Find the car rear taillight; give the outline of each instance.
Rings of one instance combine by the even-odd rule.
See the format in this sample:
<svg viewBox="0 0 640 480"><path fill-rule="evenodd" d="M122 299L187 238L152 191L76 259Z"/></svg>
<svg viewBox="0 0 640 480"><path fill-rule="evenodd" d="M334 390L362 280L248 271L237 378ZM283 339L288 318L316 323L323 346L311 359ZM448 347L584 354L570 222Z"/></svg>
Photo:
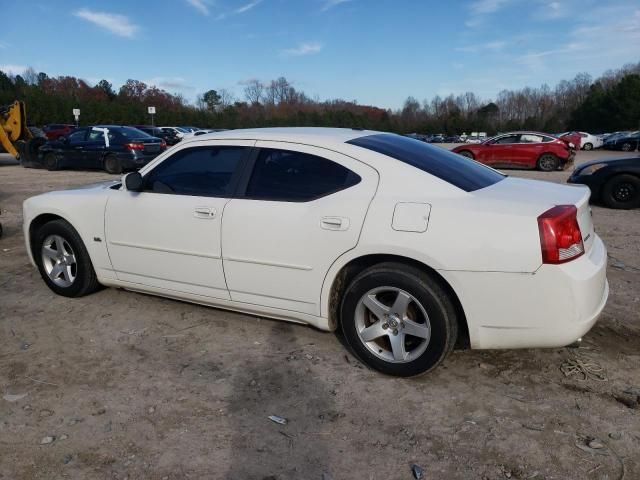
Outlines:
<svg viewBox="0 0 640 480"><path fill-rule="evenodd" d="M125 149L134 150L144 150L144 145L143 143L135 142L130 142L132 143L127 143L124 145Z"/></svg>
<svg viewBox="0 0 640 480"><path fill-rule="evenodd" d="M538 223L543 263L550 264L561 264L576 258L584 254L584 246L580 229L577 219L577 208L573 205L558 205L546 211L538 217Z"/></svg>
<svg viewBox="0 0 640 480"><path fill-rule="evenodd" d="M167 146L167 145L166 141L162 140L160 144L161 149L165 149Z"/></svg>

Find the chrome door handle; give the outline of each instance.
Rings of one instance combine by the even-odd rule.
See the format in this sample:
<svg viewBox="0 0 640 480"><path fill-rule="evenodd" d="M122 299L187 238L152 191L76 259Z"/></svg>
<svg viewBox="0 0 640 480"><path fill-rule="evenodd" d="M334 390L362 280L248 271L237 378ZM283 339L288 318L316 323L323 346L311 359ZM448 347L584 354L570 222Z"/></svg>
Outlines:
<svg viewBox="0 0 640 480"><path fill-rule="evenodd" d="M321 228L328 230L332 230L343 231L348 229L350 225L349 219L344 217L322 217L320 224Z"/></svg>
<svg viewBox="0 0 640 480"><path fill-rule="evenodd" d="M194 215L196 218L209 219L213 219L215 218L217 213L215 209L216 208L206 207L195 207L194 211Z"/></svg>
<svg viewBox="0 0 640 480"><path fill-rule="evenodd" d="M84 148L81 146L76 146L75 148L76 150L80 150Z"/></svg>

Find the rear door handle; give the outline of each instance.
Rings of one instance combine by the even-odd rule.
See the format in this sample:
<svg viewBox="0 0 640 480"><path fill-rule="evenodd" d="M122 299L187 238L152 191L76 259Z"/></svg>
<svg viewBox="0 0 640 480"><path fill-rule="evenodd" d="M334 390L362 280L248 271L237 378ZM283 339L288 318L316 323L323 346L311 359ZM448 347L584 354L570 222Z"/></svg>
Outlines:
<svg viewBox="0 0 640 480"><path fill-rule="evenodd" d="M195 207L194 211L194 215L196 218L207 219L213 219L215 218L217 213L215 208L202 206L200 207Z"/></svg>
<svg viewBox="0 0 640 480"><path fill-rule="evenodd" d="M320 224L321 228L328 230L344 231L348 229L350 225L349 219L344 217L322 217Z"/></svg>
<svg viewBox="0 0 640 480"><path fill-rule="evenodd" d="M76 146L75 149L78 150L82 150L83 148L83 146Z"/></svg>

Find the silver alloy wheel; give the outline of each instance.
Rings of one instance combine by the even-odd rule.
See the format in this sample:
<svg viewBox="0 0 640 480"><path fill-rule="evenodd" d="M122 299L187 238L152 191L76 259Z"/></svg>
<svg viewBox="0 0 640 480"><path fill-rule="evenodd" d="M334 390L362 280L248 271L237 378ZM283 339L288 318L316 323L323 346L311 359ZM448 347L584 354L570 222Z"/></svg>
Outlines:
<svg viewBox="0 0 640 480"><path fill-rule="evenodd" d="M550 171L555 170L556 166L556 162L554 157L550 155L543 155L540 160L540 165L543 171Z"/></svg>
<svg viewBox="0 0 640 480"><path fill-rule="evenodd" d="M43 241L41 252L43 266L50 280L55 284L61 287L68 287L72 285L75 280L77 273L77 266L75 254L70 245L64 238L59 235L50 235Z"/></svg>
<svg viewBox="0 0 640 480"><path fill-rule="evenodd" d="M356 308L355 315L356 330L360 339L367 349L377 357L387 362L396 363L405 363L413 361L422 355L429 345L431 334L431 328L429 318L424 308L416 298L407 292L396 287L382 286L371 290L361 297Z"/></svg>

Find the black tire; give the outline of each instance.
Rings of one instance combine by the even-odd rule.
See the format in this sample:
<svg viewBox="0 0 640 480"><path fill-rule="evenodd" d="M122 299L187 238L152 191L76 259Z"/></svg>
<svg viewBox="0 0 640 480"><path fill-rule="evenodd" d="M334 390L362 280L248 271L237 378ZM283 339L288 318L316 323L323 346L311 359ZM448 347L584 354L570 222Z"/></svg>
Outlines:
<svg viewBox="0 0 640 480"><path fill-rule="evenodd" d="M628 142L627 142L623 144L622 143L621 150L627 152L632 150L632 144Z"/></svg>
<svg viewBox="0 0 640 480"><path fill-rule="evenodd" d="M53 171L58 170L59 166L58 165L58 160L56 154L52 152L48 153L44 156L44 166L48 169L46 170Z"/></svg>
<svg viewBox="0 0 640 480"><path fill-rule="evenodd" d="M589 151L593 149L593 145L591 143L587 143L582 147L584 151Z"/></svg>
<svg viewBox="0 0 640 480"><path fill-rule="evenodd" d="M458 153L458 154L468 158L473 159L475 158L472 152L467 150L463 150L459 152Z"/></svg>
<svg viewBox="0 0 640 480"><path fill-rule="evenodd" d="M537 162L537 166L538 170L547 172L556 171L558 168L560 163L558 157L552 154L547 153L540 156Z"/></svg>
<svg viewBox="0 0 640 480"><path fill-rule="evenodd" d="M447 293L434 278L417 268L400 263L389 262L379 264L369 268L357 275L347 288L342 299L340 311L341 327L347 342L356 355L366 364L372 368L388 375L407 377L423 374L431 370L441 363L454 346L457 339L458 326L456 310L452 301ZM410 361L399 363L387 361L373 353L361 338L358 332L358 322L356 318L361 299L373 290L380 287L399 289L414 297L425 310L431 330L425 350ZM385 336L374 341L388 341ZM402 322L400 328L405 328ZM385 324L381 326L386 331ZM391 338L390 331L387 338Z"/></svg>
<svg viewBox="0 0 640 480"><path fill-rule="evenodd" d="M618 174L607 180L603 187L601 198L604 204L610 208L617 209L631 209L640 207L640 178L630 174Z"/></svg>
<svg viewBox="0 0 640 480"><path fill-rule="evenodd" d="M123 170L122 165L119 159L114 155L107 155L104 160L104 168L108 173L113 174L122 174Z"/></svg>
<svg viewBox="0 0 640 480"><path fill-rule="evenodd" d="M43 280L52 291L59 295L69 297L79 297L87 295L95 291L100 287L91 260L82 240L76 230L67 222L63 220L54 220L45 224L36 231L33 240L33 255ZM45 240L53 235L58 235L70 246L75 257L75 278L71 285L63 287L51 280L45 268L42 251Z"/></svg>

